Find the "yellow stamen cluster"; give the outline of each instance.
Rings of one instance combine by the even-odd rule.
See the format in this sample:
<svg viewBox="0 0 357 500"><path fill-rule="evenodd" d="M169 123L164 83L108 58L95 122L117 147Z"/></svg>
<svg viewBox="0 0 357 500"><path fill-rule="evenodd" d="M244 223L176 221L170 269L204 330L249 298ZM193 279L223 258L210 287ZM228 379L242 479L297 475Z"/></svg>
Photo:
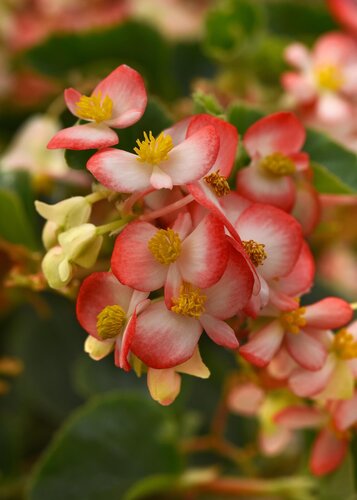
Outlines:
<svg viewBox="0 0 357 500"><path fill-rule="evenodd" d="M117 305L110 305L112 306L107 306L98 314L97 319L97 332L100 339L104 340L111 339L117 336L120 332L126 321L126 316L125 312L121 306Z"/></svg>
<svg viewBox="0 0 357 500"><path fill-rule="evenodd" d="M162 132L156 139L150 130L149 137L145 131L144 134L144 141L137 140L136 142L138 146L134 148L134 150L138 156L139 161L148 163L153 165L157 165L164 161L168 159L168 155L174 146L171 136L166 135Z"/></svg>
<svg viewBox="0 0 357 500"><path fill-rule="evenodd" d="M254 266L257 267L263 264L263 263L267 257L267 255L265 251L265 245L260 243L258 243L253 240L250 240L246 241L242 241L243 246L246 252L249 256Z"/></svg>
<svg viewBox="0 0 357 500"><path fill-rule="evenodd" d="M283 327L287 332L295 334L299 333L302 327L306 326L306 320L304 316L306 310L305 306L292 311L284 313L280 316L280 321Z"/></svg>
<svg viewBox="0 0 357 500"><path fill-rule="evenodd" d="M221 197L226 195L230 193L230 188L227 180L224 176L220 175L219 170L215 171L217 172L212 172L212 173L204 177L205 182L210 185L217 197Z"/></svg>
<svg viewBox="0 0 357 500"><path fill-rule="evenodd" d="M173 305L170 309L177 314L187 316L198 319L205 310L204 306L207 298L206 296L202 294L200 289L188 283L184 283L181 287L179 297L173 299Z"/></svg>
<svg viewBox="0 0 357 500"><path fill-rule="evenodd" d="M260 168L265 172L274 176L279 177L293 174L296 169L294 162L286 156L278 152L276 152L263 158L260 163Z"/></svg>
<svg viewBox="0 0 357 500"><path fill-rule="evenodd" d="M343 75L341 71L337 66L333 65L326 64L315 69L315 76L318 86L322 89L328 90L336 92L343 86L345 80Z"/></svg>
<svg viewBox="0 0 357 500"><path fill-rule="evenodd" d="M166 265L170 264L176 261L179 256L181 252L181 241L179 235L173 230L170 228L166 230L162 229L158 230L154 236L150 239L148 243L148 247L150 251L156 260L160 263Z"/></svg>
<svg viewBox="0 0 357 500"><path fill-rule="evenodd" d="M349 360L357 358L357 342L354 338L352 334L347 331L347 329L341 329L335 336L333 342L332 349L338 357L345 360Z"/></svg>
<svg viewBox="0 0 357 500"><path fill-rule="evenodd" d="M95 95L89 97L82 95L80 99L76 104L78 116L83 119L88 120L94 121L98 123L108 120L112 117L113 102L107 94L102 100L102 94L103 93L99 92Z"/></svg>

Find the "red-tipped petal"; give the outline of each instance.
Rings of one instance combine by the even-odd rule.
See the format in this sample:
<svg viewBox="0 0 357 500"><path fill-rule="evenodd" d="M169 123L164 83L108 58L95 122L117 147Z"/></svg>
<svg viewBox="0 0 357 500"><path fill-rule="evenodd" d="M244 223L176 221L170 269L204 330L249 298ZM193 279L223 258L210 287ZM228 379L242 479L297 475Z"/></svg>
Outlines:
<svg viewBox="0 0 357 500"><path fill-rule="evenodd" d="M333 416L334 422L336 426L339 431L344 431L357 423L357 392L355 392L353 398L348 400L339 401L333 411Z"/></svg>
<svg viewBox="0 0 357 500"><path fill-rule="evenodd" d="M138 72L126 65L121 65L117 68L98 84L92 94L95 95L101 92L103 98L108 95L113 103L112 119L106 121L106 125L118 128L125 128L137 122L141 117L145 110L147 102L147 96L144 82L141 76Z"/></svg>
<svg viewBox="0 0 357 500"><path fill-rule="evenodd" d="M60 148L75 150L100 149L115 145L119 142L118 136L115 132L105 125L99 125L92 123L88 123L83 125L78 125L60 130L50 141L47 146L48 149L62 149Z"/></svg>
<svg viewBox="0 0 357 500"><path fill-rule="evenodd" d="M319 427L323 424L326 419L326 417L321 410L311 407L303 406L292 406L285 409L277 413L274 417L274 422L290 430L294 430Z"/></svg>
<svg viewBox="0 0 357 500"><path fill-rule="evenodd" d="M345 439L339 439L334 432L324 428L319 434L313 446L312 453L310 459L310 469L313 474L317 476L321 476L330 473L339 467L342 463L347 453L348 447L348 441Z"/></svg>
<svg viewBox="0 0 357 500"><path fill-rule="evenodd" d="M239 346L239 344L233 329L226 323L222 320L216 318L208 314L203 314L200 318L200 322L209 337L216 343L230 349L237 349Z"/></svg>
<svg viewBox="0 0 357 500"><path fill-rule="evenodd" d="M121 282L138 290L145 291L152 291L162 287L165 282L169 267L158 262L151 253L148 247L148 242L157 232L157 228L150 224L145 222L138 221L128 225L121 234L117 237L112 255L111 264L112 270L115 275Z"/></svg>
<svg viewBox="0 0 357 500"><path fill-rule="evenodd" d="M345 301L336 297L328 297L306 307L305 317L307 322L307 326L320 329L333 329L342 327L352 319L353 315L353 311L350 305Z"/></svg>
<svg viewBox="0 0 357 500"><path fill-rule="evenodd" d="M336 364L333 356L328 356L327 360L322 369L313 372L308 370L298 369L294 371L289 379L289 386L293 393L301 397L311 397L316 395L323 391L327 386L332 375Z"/></svg>
<svg viewBox="0 0 357 500"><path fill-rule="evenodd" d="M73 88L69 88L64 90L64 99L69 110L70 110L72 114L78 117L77 108L77 104L80 100L82 94Z"/></svg>
<svg viewBox="0 0 357 500"><path fill-rule="evenodd" d="M284 336L284 331L279 321L273 321L252 335L248 342L240 348L240 353L246 360L259 367L265 367L272 359L280 347Z"/></svg>
<svg viewBox="0 0 357 500"><path fill-rule="evenodd" d="M285 337L285 345L287 350L291 356L299 365L308 370L315 371L320 370L323 366L327 357L327 351L323 344L303 331L301 331L297 334L287 333Z"/></svg>
<svg viewBox="0 0 357 500"><path fill-rule="evenodd" d="M100 151L93 155L87 163L87 168L99 182L109 189L117 192L130 193L136 191L143 190L147 188L151 185L150 178L152 170L149 166L138 161L138 156L119 149L108 149Z"/></svg>
<svg viewBox="0 0 357 500"><path fill-rule="evenodd" d="M134 337L131 348L132 352L150 367L158 369L167 368L171 368L184 362L191 358L197 345L199 339L202 332L202 328L199 321L193 318L180 315L172 312L168 310L163 302L152 303L138 318L135 337Z"/></svg>
<svg viewBox="0 0 357 500"><path fill-rule="evenodd" d="M256 155L265 156L275 152L279 152L288 155L299 151L304 143L306 134L303 126L296 116L289 112L279 112L263 118L258 121L249 128L244 137L244 145L250 156L252 157Z"/></svg>
<svg viewBox="0 0 357 500"><path fill-rule="evenodd" d="M257 415L258 411L264 400L265 396L264 390L260 387L253 383L249 382L236 386L229 392L227 403L229 410L233 413L241 414L246 416L250 416Z"/></svg>

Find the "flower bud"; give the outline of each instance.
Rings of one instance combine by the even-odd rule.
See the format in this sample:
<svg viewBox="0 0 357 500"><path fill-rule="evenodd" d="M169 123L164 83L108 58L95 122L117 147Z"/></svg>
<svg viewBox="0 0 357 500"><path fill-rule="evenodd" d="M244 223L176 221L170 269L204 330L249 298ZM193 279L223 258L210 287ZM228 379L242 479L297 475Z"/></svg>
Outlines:
<svg viewBox="0 0 357 500"><path fill-rule="evenodd" d="M94 360L99 360L103 358L109 354L113 349L114 345L114 341L101 341L90 335L89 335L86 340L84 345L84 349L86 353L88 353L90 357Z"/></svg>
<svg viewBox="0 0 357 500"><path fill-rule="evenodd" d="M72 267L69 263L65 256L62 248L58 246L55 246L46 254L42 262L42 270L47 281L50 287L56 289L61 288L69 283L72 277Z"/></svg>
<svg viewBox="0 0 357 500"><path fill-rule="evenodd" d="M54 222L57 226L65 231L73 227L78 226L87 222L91 213L91 204L87 201L85 197L75 196L52 205L50 205L40 201L35 201L35 206L38 213L44 218L49 221Z"/></svg>
<svg viewBox="0 0 357 500"><path fill-rule="evenodd" d="M57 245L57 238L59 230L59 228L55 222L51 221L47 221L44 226L43 228L42 235L42 240L46 250L48 250Z"/></svg>
<svg viewBox="0 0 357 500"><path fill-rule="evenodd" d="M92 224L87 223L70 229L60 234L58 239L67 260L77 264L85 268L91 268L95 263L102 245L103 237L97 235L97 228Z"/></svg>

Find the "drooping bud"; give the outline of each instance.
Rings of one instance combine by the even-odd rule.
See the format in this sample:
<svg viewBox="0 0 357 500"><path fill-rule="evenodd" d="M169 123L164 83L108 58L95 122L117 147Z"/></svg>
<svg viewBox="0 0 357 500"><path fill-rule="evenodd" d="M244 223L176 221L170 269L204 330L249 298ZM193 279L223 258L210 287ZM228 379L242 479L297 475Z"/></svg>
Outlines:
<svg viewBox="0 0 357 500"><path fill-rule="evenodd" d="M69 283L72 277L72 267L69 263L64 254L63 249L59 246L55 246L46 254L42 262L42 270L46 279L48 283L51 288L58 289L63 287Z"/></svg>
<svg viewBox="0 0 357 500"><path fill-rule="evenodd" d="M103 242L103 237L97 235L97 228L92 224L87 223L70 229L60 234L58 239L63 251L65 258L69 261L77 264L85 268L90 268L95 264Z"/></svg>
<svg viewBox="0 0 357 500"><path fill-rule="evenodd" d="M114 342L109 342L101 341L92 336L89 335L86 340L84 345L84 349L86 353L88 353L90 357L94 360L100 360L106 356L112 351L114 346Z"/></svg>
<svg viewBox="0 0 357 500"><path fill-rule="evenodd" d="M85 197L77 196L75 197L69 198L53 205L50 205L40 201L35 201L35 206L38 213L47 220L55 223L60 229L65 231L73 227L86 223L89 219L91 212L91 204L87 201Z"/></svg>

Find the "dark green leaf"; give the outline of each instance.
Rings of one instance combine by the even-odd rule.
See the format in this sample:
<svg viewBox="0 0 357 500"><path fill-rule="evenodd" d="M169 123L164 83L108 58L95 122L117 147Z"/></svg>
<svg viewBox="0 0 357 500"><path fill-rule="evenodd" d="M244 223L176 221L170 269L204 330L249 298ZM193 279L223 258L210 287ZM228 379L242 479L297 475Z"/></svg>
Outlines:
<svg viewBox="0 0 357 500"><path fill-rule="evenodd" d="M36 240L31 225L19 196L15 193L6 189L0 188L0 211L1 215L0 220L0 237L12 243L24 245L32 249L36 249Z"/></svg>
<svg viewBox="0 0 357 500"><path fill-rule="evenodd" d="M312 163L311 166L313 170L314 174L313 181L315 187L318 192L326 194L350 194L354 192L336 176L323 166L316 163Z"/></svg>
<svg viewBox="0 0 357 500"><path fill-rule="evenodd" d="M167 410L144 398L131 395L112 394L97 399L75 413L58 435L43 458L33 478L29 496L29 500L95 500L120 500L137 481L149 476L160 474L174 474L180 471L181 461L174 444L173 423Z"/></svg>
<svg viewBox="0 0 357 500"><path fill-rule="evenodd" d="M319 500L355 500L356 496L354 470L353 458L349 453L343 463L336 471L324 477L321 481L319 492Z"/></svg>
<svg viewBox="0 0 357 500"><path fill-rule="evenodd" d="M228 111L228 121L236 127L240 135L243 136L250 126L258 120L264 116L263 112L257 109L245 105L243 104L237 103L232 105Z"/></svg>

